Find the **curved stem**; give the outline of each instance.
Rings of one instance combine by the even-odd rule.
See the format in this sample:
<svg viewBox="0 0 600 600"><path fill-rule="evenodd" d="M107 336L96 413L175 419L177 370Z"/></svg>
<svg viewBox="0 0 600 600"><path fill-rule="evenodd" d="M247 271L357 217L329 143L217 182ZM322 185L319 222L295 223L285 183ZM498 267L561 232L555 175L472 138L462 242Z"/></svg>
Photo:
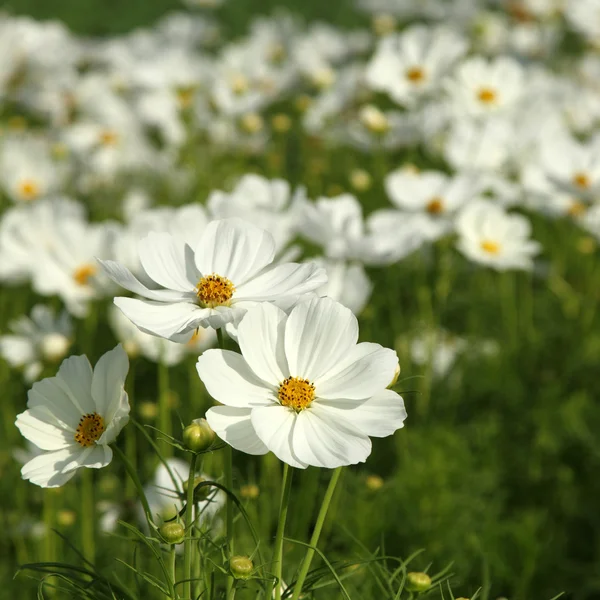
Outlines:
<svg viewBox="0 0 600 600"><path fill-rule="evenodd" d="M172 434L171 412L170 399L170 393L169 370L161 357L158 367L159 409L159 414L158 427L161 432L168 436ZM173 449L171 445L165 442L160 442L160 448L162 453L165 458L171 457L173 453Z"/></svg>
<svg viewBox="0 0 600 600"><path fill-rule="evenodd" d="M82 541L82 551L86 560L93 564L95 561L95 508L93 482L93 473L89 468L84 468L82 473L81 482L81 513L80 517Z"/></svg>
<svg viewBox="0 0 600 600"><path fill-rule="evenodd" d="M275 547L271 567L274 572L276 579L275 583L276 587L275 592L275 596L276 600L281 600L281 589L283 558L283 539L288 509L293 472L290 468L288 464L284 463L278 523L275 541ZM272 589L273 585L272 581L267 586L267 590L266 599L272 598Z"/></svg>
<svg viewBox="0 0 600 600"><path fill-rule="evenodd" d="M299 575L296 583L294 589L292 600L298 600L300 595L314 555L328 510L336 487L342 471L342 467L338 467L334 471L328 487L325 494L309 544L310 546L307 551L301 566Z"/></svg>
<svg viewBox="0 0 600 600"><path fill-rule="evenodd" d="M135 469L127 457L117 445L112 446L113 450L122 461L130 478L133 482L137 491L149 525L153 524L152 517L147 499L143 487ZM154 531L152 525L149 530Z"/></svg>
<svg viewBox="0 0 600 600"><path fill-rule="evenodd" d="M227 546L227 558L229 559L234 555L233 524L233 502L228 493L226 503L226 524ZM225 448L225 463L224 467L225 475L225 486L229 492L233 493L233 480L232 449L230 445ZM234 579L232 575L228 575L227 580L227 598L234 588Z"/></svg>
<svg viewBox="0 0 600 600"><path fill-rule="evenodd" d="M184 544L184 597L186 600L191 599L191 569L192 547L192 541L194 514L194 488L196 472L196 467L197 455L192 453L187 489L187 496L185 516L185 520L186 534Z"/></svg>

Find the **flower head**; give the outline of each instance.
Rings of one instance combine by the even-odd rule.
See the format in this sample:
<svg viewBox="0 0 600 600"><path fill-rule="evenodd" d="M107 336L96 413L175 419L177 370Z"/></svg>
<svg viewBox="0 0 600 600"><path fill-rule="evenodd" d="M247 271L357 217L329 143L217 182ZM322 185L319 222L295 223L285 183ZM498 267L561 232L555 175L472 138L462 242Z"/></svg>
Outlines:
<svg viewBox="0 0 600 600"><path fill-rule="evenodd" d="M102 356L93 370L86 356L73 356L63 361L57 375L34 384L28 395L28 409L17 416L16 425L25 438L44 451L24 465L21 471L23 478L42 487L60 487L72 478L79 467L100 468L110 464L112 457L111 444L128 421L130 408L124 384L128 369L128 358L120 345Z"/></svg>
<svg viewBox="0 0 600 600"><path fill-rule="evenodd" d="M288 315L274 305L264 304L249 311L239 325L238 336L241 353L211 349L198 359L198 373L211 395L224 405L211 408L205 415L210 425L220 437L235 448L250 454L264 454L269 451L291 466L305 468L309 465L331 468L365 461L371 450L370 436L383 437L402 427L406 414L402 398L396 393L386 388L393 379L398 363L395 352L372 343L357 344L358 322L350 310L330 299L314 297L298 304Z"/></svg>
<svg viewBox="0 0 600 600"><path fill-rule="evenodd" d="M140 330L169 339L175 339L199 327L219 328L229 323L237 325L249 307L261 302L279 302L287 306L293 305L301 296L318 288L327 281L325 271L313 264L274 264L275 242L269 233L239 219L226 219L212 222L206 227L194 249L183 241L167 233L151 233L139 243L140 260L147 275L163 289L149 289L134 277L129 270L112 261L98 261L115 282L147 299L115 298L115 304Z"/></svg>

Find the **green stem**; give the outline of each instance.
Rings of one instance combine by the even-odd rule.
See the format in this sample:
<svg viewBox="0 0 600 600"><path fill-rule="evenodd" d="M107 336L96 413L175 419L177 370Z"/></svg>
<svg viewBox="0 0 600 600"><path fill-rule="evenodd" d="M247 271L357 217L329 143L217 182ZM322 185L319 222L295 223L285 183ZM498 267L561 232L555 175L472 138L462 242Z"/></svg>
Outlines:
<svg viewBox="0 0 600 600"><path fill-rule="evenodd" d="M275 596L276 600L281 600L281 587L283 559L283 539L288 509L291 487L293 471L291 471L289 465L284 462L280 505L278 523L275 541L275 546L272 563L272 569L276 577L275 586L276 584ZM272 580L267 585L267 591L266 598L271 599L273 583Z"/></svg>
<svg viewBox="0 0 600 600"><path fill-rule="evenodd" d="M192 545L192 541L194 514L194 488L196 472L196 468L197 454L192 454L189 473L187 491L187 497L185 515L186 536L184 543L184 598L187 600L191 599L191 585Z"/></svg>
<svg viewBox="0 0 600 600"><path fill-rule="evenodd" d="M81 484L81 517L82 552L86 560L93 564L95 561L95 508L93 482L93 473L91 469L85 468L82 471Z"/></svg>
<svg viewBox="0 0 600 600"><path fill-rule="evenodd" d="M113 450L122 461L130 478L133 482L137 491L148 522L150 526L150 530L153 531L152 525L153 521L148 502L143 487L135 469L128 458L117 445L112 446Z"/></svg>
<svg viewBox="0 0 600 600"><path fill-rule="evenodd" d="M137 471L137 440L136 429L132 426L125 428L124 436L125 440L125 452L129 462L132 466L134 471ZM135 373L135 362L131 362L128 378L128 390L127 388L129 403L131 407L135 406L134 397ZM125 495L127 499L133 496L136 490L135 483L130 477L126 480Z"/></svg>
<svg viewBox="0 0 600 600"><path fill-rule="evenodd" d="M45 553L44 560L47 562L52 562L55 560L54 551L54 533L53 529L55 528L55 490L51 489L45 491L43 509L45 529Z"/></svg>
<svg viewBox="0 0 600 600"><path fill-rule="evenodd" d="M227 596L227 600L234 600L237 588L237 586L234 580L234 583L229 591L228 590Z"/></svg>
<svg viewBox="0 0 600 600"><path fill-rule="evenodd" d="M342 467L338 467L334 471L324 497L310 541L310 547L307 549L306 554L300 568L299 576L295 585L292 600L297 600L299 598L315 552L324 523L334 492L342 471Z"/></svg>
<svg viewBox="0 0 600 600"><path fill-rule="evenodd" d="M170 395L169 370L165 363L161 360L158 366L159 411L159 416L158 427L161 432L168 436L172 434ZM160 447L164 457L167 458L172 457L173 449L170 444L163 442Z"/></svg>
<svg viewBox="0 0 600 600"><path fill-rule="evenodd" d="M169 552L169 568L171 576L172 584L172 589L175 590L175 585L177 580L176 573L176 545L170 545ZM178 600L178 595L176 591L172 600Z"/></svg>
<svg viewBox="0 0 600 600"><path fill-rule="evenodd" d="M226 524L227 546L227 558L230 559L234 553L233 530L233 503L228 493L226 503ZM225 448L225 463L224 467L225 475L225 486L229 492L233 493L233 462L231 445ZM232 575L228 575L227 580L227 595L228 597L234 587L234 579Z"/></svg>

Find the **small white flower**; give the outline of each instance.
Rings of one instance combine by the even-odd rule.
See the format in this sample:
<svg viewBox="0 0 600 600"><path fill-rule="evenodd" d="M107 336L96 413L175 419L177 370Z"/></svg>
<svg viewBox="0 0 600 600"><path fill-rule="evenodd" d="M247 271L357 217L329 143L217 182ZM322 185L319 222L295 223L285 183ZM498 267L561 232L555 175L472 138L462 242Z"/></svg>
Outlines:
<svg viewBox="0 0 600 600"><path fill-rule="evenodd" d="M290 263L274 264L275 242L269 233L239 219L212 221L203 232L195 248L167 233L151 233L139 243L140 261L149 278L164 289L149 289L134 277L128 269L113 261L99 261L107 274L120 285L146 298L140 299L117 297L114 302L136 326L147 333L173 340L200 327L220 328L229 323L237 325L249 307L261 302L277 302L289 307L298 301L302 295L315 290L327 281L325 271L315 265Z"/></svg>
<svg viewBox="0 0 600 600"><path fill-rule="evenodd" d="M510 269L518 269L531 270L533 266L533 257L539 253L541 245L530 239L531 229L530 223L524 216L516 214L508 214L499 206L490 201L481 199L471 203L459 214L456 220L456 230L459 236L457 247L468 258L473 261L502 271Z"/></svg>
<svg viewBox="0 0 600 600"><path fill-rule="evenodd" d="M24 373L26 381L31 382L37 378L42 370L44 363L50 363L59 361L66 355L72 342L72 323L68 313L64 310L57 318L51 309L44 305L37 305L32 308L31 317L24 316L9 324L9 328L12 334L0 336L0 355L13 367L24 367Z"/></svg>
<svg viewBox="0 0 600 600"><path fill-rule="evenodd" d="M112 450L109 446L129 420L129 403L124 384L129 366L127 356L120 345L102 356L93 370L86 356L73 356L63 361L57 375L34 384L28 395L28 409L17 416L16 424L23 436L45 451L24 465L21 472L24 479L42 487L60 487L72 478L78 468L102 468L112 461Z"/></svg>
<svg viewBox="0 0 600 600"><path fill-rule="evenodd" d="M208 350L198 360L198 372L209 393L224 406L210 408L205 417L217 435L238 450L251 454L264 454L271 451L281 460L294 467L305 468L309 465L331 468L365 461L372 449L369 436L385 437L402 427L406 416L402 397L387 388L395 376L398 366L397 353L373 343L358 343L358 321L351 311L329 298L311 298L294 307L289 316L274 305L264 304L248 312L237 329L241 354L222 350Z"/></svg>

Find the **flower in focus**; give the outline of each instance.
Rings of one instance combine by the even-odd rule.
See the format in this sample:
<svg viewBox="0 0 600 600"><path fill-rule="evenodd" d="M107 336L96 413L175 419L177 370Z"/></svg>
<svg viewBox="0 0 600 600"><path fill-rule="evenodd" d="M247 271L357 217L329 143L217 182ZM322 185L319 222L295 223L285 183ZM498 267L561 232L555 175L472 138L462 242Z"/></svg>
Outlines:
<svg viewBox="0 0 600 600"><path fill-rule="evenodd" d="M403 400L396 392L386 389L394 377L398 364L397 353L373 343L358 343L358 321L351 311L329 298L312 298L295 305L288 316L276 306L264 304L249 311L237 328L241 354L222 350L209 350L199 358L197 369L210 394L224 405L210 408L205 417L218 436L238 450L251 454L264 454L271 450L280 460L294 467L305 468L310 465L331 468L365 461L372 449L369 436L386 437L402 426L406 416Z"/></svg>
<svg viewBox="0 0 600 600"><path fill-rule="evenodd" d="M537 242L530 239L531 229L530 223L524 216L516 214L508 214L499 206L490 201L481 199L474 201L465 208L458 216L456 220L456 230L459 236L457 247L468 258L473 261L499 270L516 269L530 270L533 265L533 257L539 253L540 246Z"/></svg>
<svg viewBox="0 0 600 600"><path fill-rule="evenodd" d="M35 305L32 310L30 317L24 316L8 324L12 334L0 336L0 355L13 367L24 367L24 376L26 381L31 382L37 378L42 370L44 363L50 363L59 361L66 355L72 342L73 325L68 313L63 311L57 318L50 308L44 305Z"/></svg>
<svg viewBox="0 0 600 600"><path fill-rule="evenodd" d="M78 468L102 468L112 461L112 450L109 446L129 420L129 404L124 385L129 366L127 355L120 345L103 355L93 370L86 356L73 356L63 361L56 376L35 383L28 394L28 409L17 416L16 424L23 436L44 451L24 465L21 471L22 477L41 487L60 487L72 478Z"/></svg>
<svg viewBox="0 0 600 600"><path fill-rule="evenodd" d="M288 307L296 303L302 295L315 290L327 281L324 269L312 264L272 264L275 253L275 242L269 233L239 219L212 221L203 232L195 248L167 233L151 233L139 243L140 260L147 275L164 289L150 289L134 277L129 270L112 261L99 261L105 271L115 282L145 298L141 299L117 297L114 303L142 331L177 341L177 336L188 333L200 327L220 328L229 323L236 325L251 306L261 302L276 302Z"/></svg>

